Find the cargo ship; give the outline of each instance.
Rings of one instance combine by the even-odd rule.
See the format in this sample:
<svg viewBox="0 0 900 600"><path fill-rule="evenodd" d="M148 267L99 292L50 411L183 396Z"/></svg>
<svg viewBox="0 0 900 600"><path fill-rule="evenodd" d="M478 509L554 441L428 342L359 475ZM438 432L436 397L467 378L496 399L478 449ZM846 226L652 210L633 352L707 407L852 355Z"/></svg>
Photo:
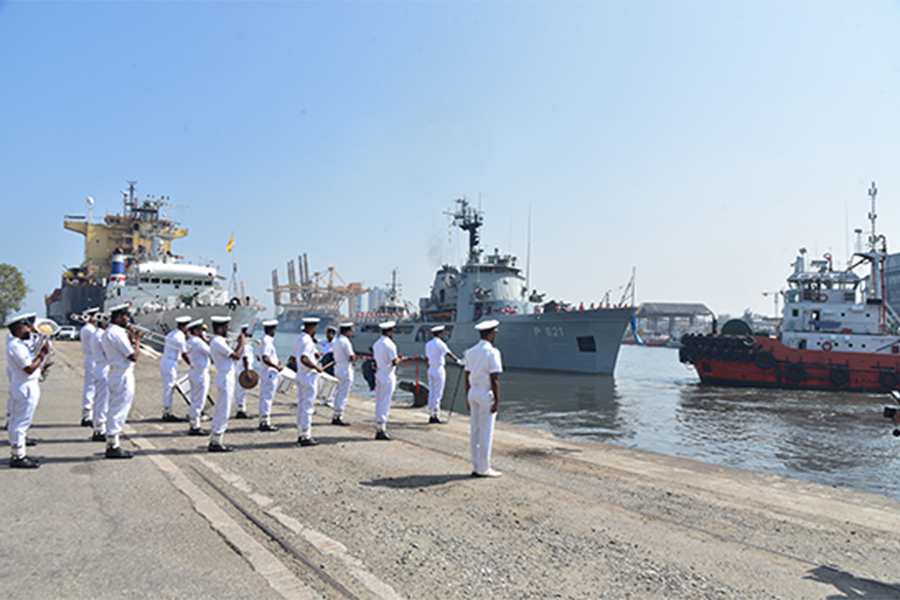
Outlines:
<svg viewBox="0 0 900 600"><path fill-rule="evenodd" d="M886 237L877 233L875 203L876 190L874 182L868 191L873 206L869 215L871 230L866 249L855 253L847 269L835 269L831 256L809 261L803 248L793 265L794 271L787 279L780 331L774 336L754 335L748 324L738 320L728 321L717 334L683 336L679 359L694 366L702 384L714 385L870 392L883 392L900 388L900 339L897 316L885 300L885 260L887 256ZM857 269L868 270L864 277L855 273Z"/></svg>

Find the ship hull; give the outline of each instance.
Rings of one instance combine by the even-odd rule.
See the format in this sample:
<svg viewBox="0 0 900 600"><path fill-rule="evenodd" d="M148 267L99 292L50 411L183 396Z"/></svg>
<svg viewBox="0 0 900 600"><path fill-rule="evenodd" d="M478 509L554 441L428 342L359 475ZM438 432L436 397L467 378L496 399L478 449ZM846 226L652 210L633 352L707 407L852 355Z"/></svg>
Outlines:
<svg viewBox="0 0 900 600"><path fill-rule="evenodd" d="M495 345L501 350L504 368L591 374L613 374L623 334L634 312L634 308L617 308L517 315L500 315L496 317L500 322ZM400 322L395 329L394 340L403 356L424 356L426 343L431 338L429 330L436 323L422 322ZM466 350L478 342L479 336L472 321L443 323L451 333L444 338L455 355L461 357ZM367 354L380 335L376 324L362 324L353 341L356 351Z"/></svg>
<svg viewBox="0 0 900 600"><path fill-rule="evenodd" d="M81 325L70 318L73 313L81 314L85 310L89 308L102 307L105 299L105 288L100 286L63 286L56 291L46 303L46 316L62 325Z"/></svg>
<svg viewBox="0 0 900 600"><path fill-rule="evenodd" d="M237 335L242 325L247 324L253 325L258 311L254 306L237 305L234 309L227 305L210 306L187 308L133 315L134 323L163 335L176 328L175 318L186 314L194 319L202 319L209 327L212 316L230 316L229 334ZM157 340L145 339L145 343L157 350L162 350L162 344Z"/></svg>
<svg viewBox="0 0 900 600"><path fill-rule="evenodd" d="M790 348L774 338L763 337L699 336L693 339L684 339L680 359L693 365L703 385L866 392L886 392L900 387L900 348L888 346L888 353L844 352Z"/></svg>

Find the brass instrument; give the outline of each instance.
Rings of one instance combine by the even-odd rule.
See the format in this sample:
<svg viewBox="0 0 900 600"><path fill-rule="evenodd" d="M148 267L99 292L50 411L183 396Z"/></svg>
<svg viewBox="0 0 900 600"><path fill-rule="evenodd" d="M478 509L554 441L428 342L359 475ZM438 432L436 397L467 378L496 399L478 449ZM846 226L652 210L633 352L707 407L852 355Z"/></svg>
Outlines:
<svg viewBox="0 0 900 600"><path fill-rule="evenodd" d="M53 348L48 340L60 332L60 326L57 322L47 318L37 318L32 326L37 334L37 339L32 349L36 354L45 343L48 347L48 352L42 362L40 381L44 381L46 379L49 369L52 364L51 358L53 353Z"/></svg>

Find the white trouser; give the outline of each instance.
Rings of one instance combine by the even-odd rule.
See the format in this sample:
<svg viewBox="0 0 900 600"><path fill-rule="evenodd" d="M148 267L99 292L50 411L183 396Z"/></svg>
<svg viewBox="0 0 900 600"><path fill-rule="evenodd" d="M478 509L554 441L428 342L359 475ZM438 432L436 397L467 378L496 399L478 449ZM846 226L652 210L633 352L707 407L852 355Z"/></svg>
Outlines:
<svg viewBox="0 0 900 600"><path fill-rule="evenodd" d="M308 437L311 427L311 418L314 412L314 406L318 377L317 371L306 372L300 371L296 375L295 382L297 389L298 406L297 409L297 424L298 432L301 437Z"/></svg>
<svg viewBox="0 0 900 600"><path fill-rule="evenodd" d="M215 379L216 387L216 403L211 425L211 432L213 436L218 436L217 441L221 442L221 436L226 431L232 403L233 402L235 383L235 372L232 368L231 370L217 374Z"/></svg>
<svg viewBox="0 0 900 600"><path fill-rule="evenodd" d="M31 379L20 383L10 383L10 395L11 399L8 426L8 438L12 451L12 456L21 458L25 456L26 433L31 424L34 413L40 397L40 388L37 379Z"/></svg>
<svg viewBox="0 0 900 600"><path fill-rule="evenodd" d="M441 405L441 401L445 387L446 375L444 366L433 366L428 368L428 374L429 396L428 403L430 415L439 416Z"/></svg>
<svg viewBox="0 0 900 600"><path fill-rule="evenodd" d="M11 391L12 385L11 381L12 379L11 370L7 364L6 370L8 385L7 413L8 418L11 413L12 401L12 393Z"/></svg>
<svg viewBox="0 0 900 600"><path fill-rule="evenodd" d="M468 394L468 400L470 407L470 440L473 469L479 473L483 473L490 469L490 462L493 432L497 413L490 413L493 402L493 393L489 388L479 387L471 387Z"/></svg>
<svg viewBox="0 0 900 600"><path fill-rule="evenodd" d="M376 397L375 418L376 424L386 424L389 415L391 399L393 395L396 385L396 374L392 371L376 371Z"/></svg>
<svg viewBox="0 0 900 600"><path fill-rule="evenodd" d="M333 401L333 413L334 417L338 418L342 416L346 406L353 379L353 371L351 365L335 365L335 375L338 381L335 391Z"/></svg>
<svg viewBox="0 0 900 600"><path fill-rule="evenodd" d="M109 365L95 362L93 370L95 381L95 393L92 419L93 423L93 430L102 434L106 433L106 424L109 407L109 390L108 385Z"/></svg>
<svg viewBox="0 0 900 600"><path fill-rule="evenodd" d="M93 373L93 359L89 356L83 357L84 376L82 402L83 417L87 417L92 409L95 393L95 379Z"/></svg>
<svg viewBox="0 0 900 600"><path fill-rule="evenodd" d="M268 423L268 418L271 413L274 396L277 388L278 380L280 375L277 369L264 367L261 371L260 378L259 413L261 422L265 416L265 419Z"/></svg>
<svg viewBox="0 0 900 600"><path fill-rule="evenodd" d="M189 411L189 417L192 427L199 427L201 415L210 386L209 373L208 369L194 369L192 368L189 373L190 391L191 401Z"/></svg>
<svg viewBox="0 0 900 600"><path fill-rule="evenodd" d="M123 429L132 404L135 391L135 381L133 367L130 367L123 372L111 368L108 376L109 396L109 403L107 425L107 436L118 436Z"/></svg>
<svg viewBox="0 0 900 600"><path fill-rule="evenodd" d="M238 383L237 379L237 375L235 375L235 381L234 402L236 406L237 410L245 411L247 398L250 389L245 388Z"/></svg>
<svg viewBox="0 0 900 600"><path fill-rule="evenodd" d="M162 358L159 365L163 389L163 404L164 412L170 412L172 404L173 396L178 373L178 366L177 362L166 358Z"/></svg>

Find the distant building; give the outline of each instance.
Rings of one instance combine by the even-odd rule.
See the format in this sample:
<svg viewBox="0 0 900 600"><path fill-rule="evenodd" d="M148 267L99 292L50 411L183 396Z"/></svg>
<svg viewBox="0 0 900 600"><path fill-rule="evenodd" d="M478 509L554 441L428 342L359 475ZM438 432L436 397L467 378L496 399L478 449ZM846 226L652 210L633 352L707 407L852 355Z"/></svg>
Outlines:
<svg viewBox="0 0 900 600"><path fill-rule="evenodd" d="M641 335L666 336L672 339L679 339L684 333L706 333L711 331L714 314L704 303L676 303L650 302L641 304L636 313L638 328Z"/></svg>

